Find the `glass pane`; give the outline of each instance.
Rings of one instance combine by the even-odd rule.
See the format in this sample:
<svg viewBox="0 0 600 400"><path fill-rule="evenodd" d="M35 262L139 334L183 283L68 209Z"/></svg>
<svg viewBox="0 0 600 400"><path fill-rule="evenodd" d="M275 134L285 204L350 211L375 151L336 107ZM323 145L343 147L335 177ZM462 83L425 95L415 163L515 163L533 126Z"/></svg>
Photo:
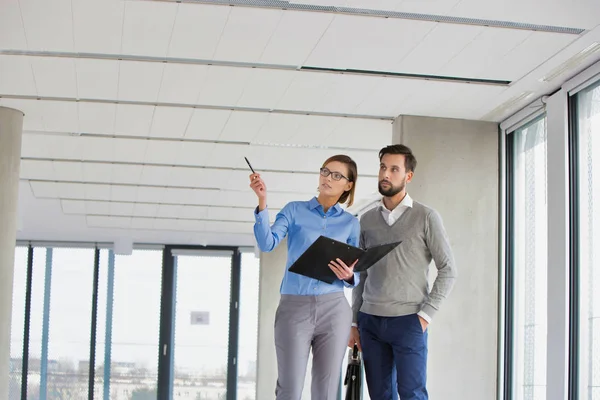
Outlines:
<svg viewBox="0 0 600 400"><path fill-rule="evenodd" d="M579 194L580 230L579 234L580 242L579 254L580 264L580 312L579 316L580 332L579 373L580 378L579 387L581 399L600 399L600 324L600 270L597 265L600 260L600 211L595 201L600 199L600 86L596 86L579 93L576 98L578 115L579 165Z"/></svg>
<svg viewBox="0 0 600 400"><path fill-rule="evenodd" d="M60 400L64 399L83 400L88 398L89 359L94 262L94 249L64 249L53 249L50 297L49 334L48 349L47 380L47 399L52 400Z"/></svg>
<svg viewBox="0 0 600 400"><path fill-rule="evenodd" d="M16 247L15 253L14 265L11 328L9 386L9 400L20 400L21 393L22 371L23 339L24 335L24 324L26 285L27 273L28 247Z"/></svg>
<svg viewBox="0 0 600 400"><path fill-rule="evenodd" d="M33 260L32 293L30 321L30 338L28 368L27 393L27 399L36 400L40 399L40 382L42 346L44 312L45 278L47 253L47 249L43 248L35 248Z"/></svg>
<svg viewBox="0 0 600 400"><path fill-rule="evenodd" d="M156 398L158 367L159 333L162 257L162 250L134 250L131 256L116 255L114 269L114 297L112 319L112 340L110 358L110 399L128 400ZM99 336L97 340L105 340Z"/></svg>
<svg viewBox="0 0 600 400"><path fill-rule="evenodd" d="M231 264L231 256L177 256L176 261L176 297L173 397L207 400L220 400L226 398L227 369L229 334L229 319Z"/></svg>
<svg viewBox="0 0 600 400"><path fill-rule="evenodd" d="M514 274L514 363L515 400L530 400L545 399L546 375L547 309L547 193L546 118L541 118L514 132L514 163L513 167L514 187L514 258L513 262Z"/></svg>
<svg viewBox="0 0 600 400"><path fill-rule="evenodd" d="M257 357L258 325L259 287L260 260L255 257L254 253L242 253L241 262L240 316L239 344L238 359L238 375L237 398L240 400L256 400L256 375Z"/></svg>

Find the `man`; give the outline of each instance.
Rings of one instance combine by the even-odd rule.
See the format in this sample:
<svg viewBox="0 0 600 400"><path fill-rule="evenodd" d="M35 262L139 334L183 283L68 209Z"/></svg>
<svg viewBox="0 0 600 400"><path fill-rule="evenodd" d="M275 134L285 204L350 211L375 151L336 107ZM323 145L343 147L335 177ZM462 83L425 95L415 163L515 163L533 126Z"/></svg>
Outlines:
<svg viewBox="0 0 600 400"><path fill-rule="evenodd" d="M417 162L409 147L402 145L391 145L380 150L379 191L384 197L378 208L367 211L361 218L361 246L365 248L386 243L401 241L400 245L361 276L360 283L353 291L353 306L354 316L349 343L350 348L356 343L362 351L370 398L376 400L392 400L396 386L400 400L428 400L426 385L427 344L427 327L452 288L457 274L453 254L440 216L436 211L411 199L406 190L406 185L411 182ZM433 259L439 273L430 291L428 281L428 269Z"/></svg>

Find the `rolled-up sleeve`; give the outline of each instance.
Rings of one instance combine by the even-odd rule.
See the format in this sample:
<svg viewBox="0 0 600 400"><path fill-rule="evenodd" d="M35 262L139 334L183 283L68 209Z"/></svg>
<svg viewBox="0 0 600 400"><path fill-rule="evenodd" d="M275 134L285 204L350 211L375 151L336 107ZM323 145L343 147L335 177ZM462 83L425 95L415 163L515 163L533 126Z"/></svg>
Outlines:
<svg viewBox="0 0 600 400"><path fill-rule="evenodd" d="M276 248L279 243L285 238L288 232L288 229L291 224L293 213L293 207L292 203L288 203L277 215L275 221L271 227L269 224L269 214L267 208L257 213L257 208L254 213L255 217L254 232L259 249L264 252L269 252Z"/></svg>

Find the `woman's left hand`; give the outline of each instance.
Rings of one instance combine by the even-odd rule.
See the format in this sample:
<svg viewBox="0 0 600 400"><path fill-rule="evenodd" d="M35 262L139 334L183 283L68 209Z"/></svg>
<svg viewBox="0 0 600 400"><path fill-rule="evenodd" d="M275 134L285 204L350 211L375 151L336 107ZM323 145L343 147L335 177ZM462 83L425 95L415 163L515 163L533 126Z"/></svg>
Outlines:
<svg viewBox="0 0 600 400"><path fill-rule="evenodd" d="M343 280L348 282L352 282L354 278L354 268L358 260L354 261L349 267L339 258L335 260L332 260L329 264L330 269L334 272L338 279Z"/></svg>

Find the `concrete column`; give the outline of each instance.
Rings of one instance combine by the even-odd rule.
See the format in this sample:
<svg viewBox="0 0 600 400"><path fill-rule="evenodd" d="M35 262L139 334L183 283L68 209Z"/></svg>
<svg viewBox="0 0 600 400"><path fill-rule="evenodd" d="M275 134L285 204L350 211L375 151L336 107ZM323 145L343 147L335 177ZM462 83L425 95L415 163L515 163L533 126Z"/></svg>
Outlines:
<svg viewBox="0 0 600 400"><path fill-rule="evenodd" d="M17 209L23 118L23 113L16 110L0 107L0 241L0 398L8 398L8 384L10 349L14 258L17 223Z"/></svg>
<svg viewBox="0 0 600 400"><path fill-rule="evenodd" d="M393 126L393 142L405 144L413 150L418 163L413 180L408 186L408 192L413 199L432 207L441 214L452 245L458 269L458 278L452 293L432 322L429 334L428 385L430 397L450 400L475 400L496 398L498 348L498 296L499 260L498 256L499 228L499 198L498 127L496 123L425 117L399 116ZM435 278L435 268L431 267L431 281Z"/></svg>

